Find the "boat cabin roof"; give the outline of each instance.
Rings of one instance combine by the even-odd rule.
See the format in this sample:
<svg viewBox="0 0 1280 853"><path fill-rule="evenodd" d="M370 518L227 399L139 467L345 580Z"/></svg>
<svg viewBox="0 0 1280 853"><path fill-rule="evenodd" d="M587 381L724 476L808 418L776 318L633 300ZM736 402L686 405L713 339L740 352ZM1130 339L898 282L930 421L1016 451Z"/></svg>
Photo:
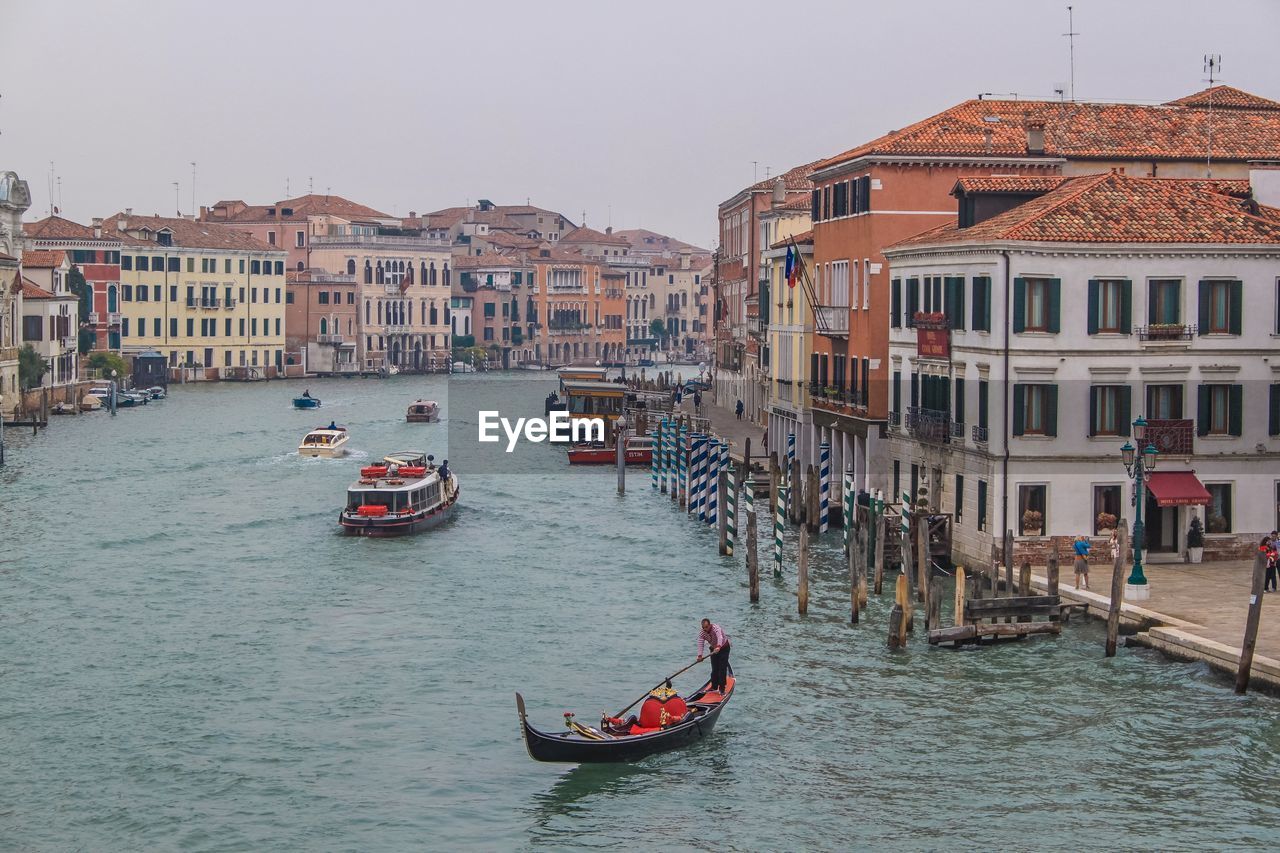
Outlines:
<svg viewBox="0 0 1280 853"><path fill-rule="evenodd" d="M623 396L627 390L625 386L609 382L586 381L578 382L565 382L565 389L567 393L591 396Z"/></svg>
<svg viewBox="0 0 1280 853"><path fill-rule="evenodd" d="M562 378L583 377L581 378L602 377L607 375L607 368L603 367L570 367L559 368L557 372Z"/></svg>
<svg viewBox="0 0 1280 853"><path fill-rule="evenodd" d="M425 475L418 477L393 476L389 475L373 478L360 478L364 480L373 480L372 484L357 480L348 487L348 492L378 491L387 492L400 492L411 491L425 487L440 480L438 469L428 471Z"/></svg>

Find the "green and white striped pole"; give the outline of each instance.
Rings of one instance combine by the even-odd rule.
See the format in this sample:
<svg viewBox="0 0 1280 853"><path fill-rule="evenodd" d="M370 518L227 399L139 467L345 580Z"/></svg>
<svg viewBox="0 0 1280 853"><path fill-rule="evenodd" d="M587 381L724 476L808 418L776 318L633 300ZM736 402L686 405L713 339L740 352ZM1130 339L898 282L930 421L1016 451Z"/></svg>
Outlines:
<svg viewBox="0 0 1280 853"><path fill-rule="evenodd" d="M773 559L774 577L782 577L782 557L783 535L785 520L785 509L787 505L787 486L780 485L777 491L777 500L775 512L774 535L774 552Z"/></svg>
<svg viewBox="0 0 1280 853"><path fill-rule="evenodd" d="M852 472L847 470L843 473L842 480L843 516L843 543L846 556L852 546L852 537L851 532L854 514L856 510L852 486Z"/></svg>

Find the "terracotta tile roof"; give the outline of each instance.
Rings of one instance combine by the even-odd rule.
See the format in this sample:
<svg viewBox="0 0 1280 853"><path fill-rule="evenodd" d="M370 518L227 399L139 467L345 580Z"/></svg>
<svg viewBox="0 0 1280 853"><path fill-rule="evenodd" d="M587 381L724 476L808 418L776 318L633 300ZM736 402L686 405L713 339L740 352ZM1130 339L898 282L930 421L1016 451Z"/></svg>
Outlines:
<svg viewBox="0 0 1280 853"><path fill-rule="evenodd" d="M595 243L625 246L630 246L629 241L617 235L603 233L587 227L583 226L574 229L563 236L559 239L560 244L571 243Z"/></svg>
<svg viewBox="0 0 1280 853"><path fill-rule="evenodd" d="M106 219L103 225L104 233L110 233L130 246L144 246L156 249L165 249L152 239L144 240L132 234L119 231L118 224L122 218L126 220L129 233L145 228L154 234L167 227L173 234L173 246L180 248L199 248L265 252L269 251L284 254L284 248L269 245L254 238L248 233L229 226L210 222L168 217L128 215L117 213Z"/></svg>
<svg viewBox="0 0 1280 853"><path fill-rule="evenodd" d="M1055 189L1069 178L1061 176L975 176L959 178L952 193L963 192L967 194L988 193L1008 194L1027 193L1035 193L1042 194Z"/></svg>
<svg viewBox="0 0 1280 853"><path fill-rule="evenodd" d="M940 226L896 244L890 249L929 245L997 241L1096 243L1224 244L1280 244L1280 209L1257 206L1252 213L1248 203L1180 181L1129 177L1117 172L1070 179L1053 191L963 230L955 222Z"/></svg>
<svg viewBox="0 0 1280 853"><path fill-rule="evenodd" d="M793 240L798 245L812 245L814 241L813 230L811 229L806 231L775 242L769 247L773 249L785 248L791 244Z"/></svg>
<svg viewBox="0 0 1280 853"><path fill-rule="evenodd" d="M681 249L689 248L696 254L708 254L708 250L663 234L642 228L635 229L620 229L613 232L615 236L620 237L628 241L633 249L633 253L640 254L665 251L669 251L678 254Z"/></svg>
<svg viewBox="0 0 1280 853"><path fill-rule="evenodd" d="M27 268L37 269L42 268L54 268L62 265L66 259L66 252L62 250L31 250L23 253L22 260L22 265Z"/></svg>
<svg viewBox="0 0 1280 853"><path fill-rule="evenodd" d="M224 200L217 203L210 209L225 211L224 215L213 218L229 222L271 222L304 219L310 215L332 215L347 219L394 219L395 217L337 195L308 194L268 205L245 205L241 200ZM287 215L282 212L286 209L293 211ZM268 215L268 211L274 211L274 215Z"/></svg>
<svg viewBox="0 0 1280 853"><path fill-rule="evenodd" d="M54 298L55 294L40 287L32 281L24 277L21 282L21 292L24 298L39 299L50 299Z"/></svg>
<svg viewBox="0 0 1280 853"><path fill-rule="evenodd" d="M1209 107L1221 109L1280 110L1280 102L1272 101L1230 86L1217 85L1191 95L1167 102L1165 106Z"/></svg>
<svg viewBox="0 0 1280 853"><path fill-rule="evenodd" d="M1027 125L1044 125L1044 156L1083 159L1141 159L1145 160L1204 159L1209 129L1213 131L1214 159L1237 161L1273 158L1280 149L1280 110L1269 108L1236 109L1214 112L1184 105L1146 105L1024 101L969 100L931 117L858 146L815 165L818 170L870 155L997 157L1042 156L1028 152Z"/></svg>
<svg viewBox="0 0 1280 853"><path fill-rule="evenodd" d="M809 191L812 187L809 176L819 165L820 161L816 161L790 169L780 175L775 175L758 182L750 186L749 190L772 190L779 178L783 179L785 190L790 191Z"/></svg>
<svg viewBox="0 0 1280 853"><path fill-rule="evenodd" d="M113 236L104 232L102 238L95 238L93 228L58 216L50 216L43 219L23 224L23 235L31 239L42 240L93 240L97 239L110 242L115 240Z"/></svg>
<svg viewBox="0 0 1280 853"><path fill-rule="evenodd" d="M478 256L461 256L453 259L453 268L458 269L484 269L515 268L524 269L533 266L525 257L491 253Z"/></svg>
<svg viewBox="0 0 1280 853"><path fill-rule="evenodd" d="M496 246L507 248L519 248L530 249L537 248L540 244L539 240L527 237L520 233L515 233L503 231L491 230L487 235L478 235L478 239L485 240Z"/></svg>

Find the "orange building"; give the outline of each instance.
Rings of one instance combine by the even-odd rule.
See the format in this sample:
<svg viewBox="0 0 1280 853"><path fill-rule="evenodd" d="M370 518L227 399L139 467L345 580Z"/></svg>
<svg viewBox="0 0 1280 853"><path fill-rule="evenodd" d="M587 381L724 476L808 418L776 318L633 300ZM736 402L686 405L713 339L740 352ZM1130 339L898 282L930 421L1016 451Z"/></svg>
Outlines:
<svg viewBox="0 0 1280 853"><path fill-rule="evenodd" d="M535 273L535 290L533 297L536 308L534 356L540 363L555 366L579 363L620 362L624 355L625 274L610 270L602 260L553 248L541 248L533 258Z"/></svg>

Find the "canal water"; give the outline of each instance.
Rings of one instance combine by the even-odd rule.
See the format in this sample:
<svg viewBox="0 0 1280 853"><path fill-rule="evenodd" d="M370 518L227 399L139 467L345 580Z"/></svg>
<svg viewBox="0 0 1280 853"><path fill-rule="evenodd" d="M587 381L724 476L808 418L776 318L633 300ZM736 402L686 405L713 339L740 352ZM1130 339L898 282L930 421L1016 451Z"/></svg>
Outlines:
<svg viewBox="0 0 1280 853"><path fill-rule="evenodd" d="M634 471L621 498L611 469L569 469L560 450L538 445L504 457L459 446L478 408L539 415L552 381L535 375L311 382L320 412L291 410L299 382L175 387L169 400L134 410L58 419L38 438L12 431L0 485L0 850L714 849L718 850L1259 847L1280 841L1280 702L1264 696L1237 697L1207 670L1129 649L1106 661L1098 626L1073 620L1061 637L959 652L912 644L904 653L885 649L887 599L874 598L861 626L848 626L838 532L817 546L809 617L795 615L794 576L763 580L761 604L749 605L741 560L717 557L711 530L695 525L650 489L648 469ZM739 688L711 740L630 766L565 767L531 762L520 740L513 691L523 691L535 722L554 730L570 708L586 720L619 707L692 659L697 620L706 614L730 633ZM454 522L416 539L375 541L336 536L336 514L359 461L409 447L448 456L462 483L462 508ZM352 429L353 457L337 461L301 459L293 452L303 432L332 418ZM447 400L453 425L405 425L405 405L418 396Z"/></svg>

